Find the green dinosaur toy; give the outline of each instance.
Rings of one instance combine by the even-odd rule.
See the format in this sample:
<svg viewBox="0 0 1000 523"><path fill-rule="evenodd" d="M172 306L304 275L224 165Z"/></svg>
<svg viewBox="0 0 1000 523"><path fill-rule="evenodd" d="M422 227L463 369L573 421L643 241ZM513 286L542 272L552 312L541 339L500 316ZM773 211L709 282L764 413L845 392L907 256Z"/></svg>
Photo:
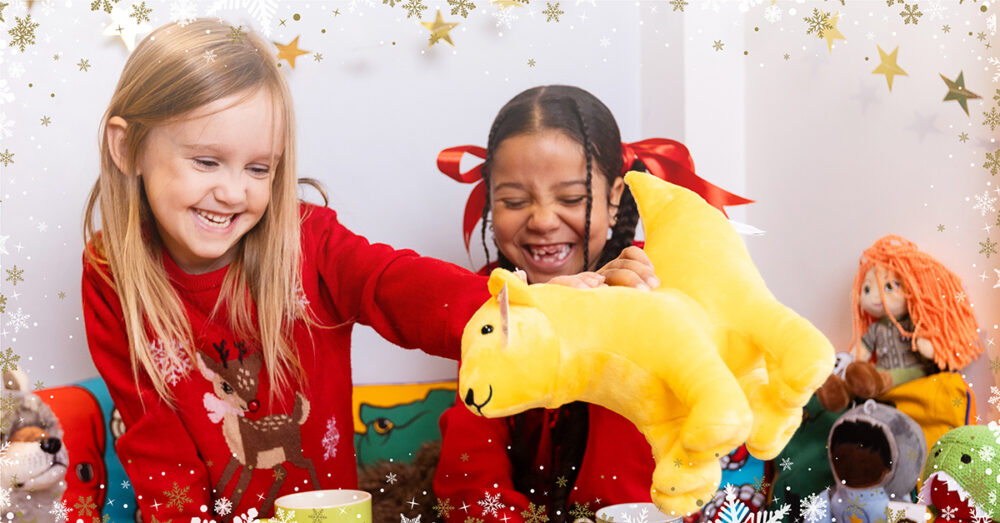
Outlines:
<svg viewBox="0 0 1000 523"><path fill-rule="evenodd" d="M423 442L441 439L438 423L439 416L454 403L456 395L453 389L429 390L425 398L409 403L387 407L381 407L365 404L360 405L360 417L367 429L366 433L355 433L355 445L358 465L373 463L380 459L400 461L408 463L412 461L418 449Z"/></svg>
<svg viewBox="0 0 1000 523"><path fill-rule="evenodd" d="M934 444L923 472L924 480L921 496L940 520L952 521L1000 522L1000 449L1000 426L994 422L987 426L980 425L959 427L948 432Z"/></svg>

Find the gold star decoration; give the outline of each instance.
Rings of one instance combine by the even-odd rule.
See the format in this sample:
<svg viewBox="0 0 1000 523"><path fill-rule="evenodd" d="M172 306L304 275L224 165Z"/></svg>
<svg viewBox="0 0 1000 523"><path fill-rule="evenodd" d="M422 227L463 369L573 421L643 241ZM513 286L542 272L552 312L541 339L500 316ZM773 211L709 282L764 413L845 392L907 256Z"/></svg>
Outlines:
<svg viewBox="0 0 1000 523"><path fill-rule="evenodd" d="M887 54L880 46L877 46L880 56L880 64L871 74L880 74L885 75L890 93L892 89L893 81L895 75L909 76L897 63L898 45L891 54Z"/></svg>
<svg viewBox="0 0 1000 523"><path fill-rule="evenodd" d="M130 53L135 47L136 41L140 34L146 34L152 30L152 26L147 22L136 23L130 19L128 14L123 7L115 6L110 13L111 20L102 32L102 36L119 37Z"/></svg>
<svg viewBox="0 0 1000 523"><path fill-rule="evenodd" d="M339 16L341 14L339 10L340 9L335 9L331 12L335 15L333 16Z"/></svg>
<svg viewBox="0 0 1000 523"><path fill-rule="evenodd" d="M961 132L959 136L959 141L963 143L966 143L969 139L969 134L965 132Z"/></svg>
<svg viewBox="0 0 1000 523"><path fill-rule="evenodd" d="M498 6L498 11L508 8L508 7L521 6L521 4L516 0L493 0L491 3Z"/></svg>
<svg viewBox="0 0 1000 523"><path fill-rule="evenodd" d="M89 63L89 60L85 59L81 59L76 65L78 66L80 71L87 72L91 66Z"/></svg>
<svg viewBox="0 0 1000 523"><path fill-rule="evenodd" d="M58 292L58 298L61 299L65 299L66 295L67 294L63 291L59 291L61 292Z"/></svg>
<svg viewBox="0 0 1000 523"><path fill-rule="evenodd" d="M556 483L557 487L562 488L566 487L568 483L567 477L563 476L559 476L556 481Z"/></svg>
<svg viewBox="0 0 1000 523"><path fill-rule="evenodd" d="M298 43L300 36L296 36L289 44L284 45L274 42L275 45L278 49L278 61L285 59L294 70L295 67L295 62L297 57L301 55L307 54L311 51L302 50L298 48Z"/></svg>
<svg viewBox="0 0 1000 523"><path fill-rule="evenodd" d="M945 228L946 227L942 224L939 224L937 227L938 232L944 232Z"/></svg>
<svg viewBox="0 0 1000 523"><path fill-rule="evenodd" d="M712 45L715 51L722 51L725 44L720 40L716 40Z"/></svg>
<svg viewBox="0 0 1000 523"><path fill-rule="evenodd" d="M237 27L230 26L230 31L228 37L233 44L238 44L242 43L244 35L246 36L242 29L242 24Z"/></svg>
<svg viewBox="0 0 1000 523"><path fill-rule="evenodd" d="M44 115L41 119L41 125L46 127L51 124L51 117Z"/></svg>
<svg viewBox="0 0 1000 523"><path fill-rule="evenodd" d="M942 101L947 101L954 100L958 102L967 116L969 115L968 107L967 103L968 99L980 99L981 97L965 88L964 75L964 71L960 71L958 77L954 80L950 80L940 73L938 74L948 87L948 91Z"/></svg>
<svg viewBox="0 0 1000 523"><path fill-rule="evenodd" d="M846 37L841 33L837 27L840 15L838 11L832 16L828 18L828 26L823 31L819 32L819 36L824 39L825 39L828 45L828 52L832 54L832 47L835 40L840 39L846 41Z"/></svg>
<svg viewBox="0 0 1000 523"><path fill-rule="evenodd" d="M454 47L454 44L450 36L449 32L460 24L451 22L444 22L440 9L438 8L434 22L419 22L426 28L431 31L428 47L432 46L441 40L445 41Z"/></svg>
<svg viewBox="0 0 1000 523"><path fill-rule="evenodd" d="M536 61L533 59L529 59L527 63L528 66L533 68L536 64Z"/></svg>
<svg viewBox="0 0 1000 523"><path fill-rule="evenodd" d="M323 60L323 56L321 53L317 52L313 54L313 57L316 62L320 62Z"/></svg>
<svg viewBox="0 0 1000 523"><path fill-rule="evenodd" d="M467 453L463 453L460 457L461 461L466 462L470 461L469 460L469 456Z"/></svg>
<svg viewBox="0 0 1000 523"><path fill-rule="evenodd" d="M5 20L3 17L3 12L5 8L10 4L8 3L0 2L0 22L5 22Z"/></svg>

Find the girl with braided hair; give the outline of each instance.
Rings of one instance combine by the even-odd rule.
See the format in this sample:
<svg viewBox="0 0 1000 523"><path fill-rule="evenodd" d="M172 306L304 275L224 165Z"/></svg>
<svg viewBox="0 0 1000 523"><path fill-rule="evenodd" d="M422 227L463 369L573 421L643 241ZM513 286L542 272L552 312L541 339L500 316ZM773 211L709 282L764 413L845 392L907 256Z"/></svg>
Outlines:
<svg viewBox="0 0 1000 523"><path fill-rule="evenodd" d="M437 160L442 171L461 182L479 182L466 208L466 246L477 218L483 219L480 235L487 259L487 268L523 269L529 283L545 283L558 276L593 270L625 249L639 251L633 244L638 218L637 207L622 178L628 170L647 170L695 190L711 186L693 175L693 164L686 148L678 142L661 139L623 145L617 124L610 110L591 93L573 86L554 85L531 88L517 95L499 111L490 130L486 150L468 146L444 150ZM570 521L611 503L650 501L650 480L654 465L649 444L628 420L598 405L574 402L553 410L535 409L503 419L478 418L459 402L441 417L442 453L434 483L436 497L467 508L441 514L446 521L462 521L481 512L509 521ZM482 166L461 174L457 166L464 152L486 157ZM494 265L487 240L487 229L491 230L497 251ZM722 204L746 202L713 187L728 198ZM639 267L625 276L638 278Z"/></svg>
<svg viewBox="0 0 1000 523"><path fill-rule="evenodd" d="M846 408L852 397L862 399L880 397L892 388L942 370L959 370L974 360L983 350L977 333L978 327L970 304L966 301L960 279L936 259L918 249L914 243L898 236L888 235L878 240L862 254L853 289L852 306L854 333L851 345L853 354L857 360L846 367L844 379L833 374L817 392L817 397L827 410L838 411Z"/></svg>

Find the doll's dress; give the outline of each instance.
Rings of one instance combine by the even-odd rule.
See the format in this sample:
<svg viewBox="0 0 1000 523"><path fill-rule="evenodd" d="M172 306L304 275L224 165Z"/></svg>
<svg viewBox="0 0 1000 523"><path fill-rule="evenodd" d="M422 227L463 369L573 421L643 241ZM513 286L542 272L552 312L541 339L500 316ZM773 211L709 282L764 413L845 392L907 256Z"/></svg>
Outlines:
<svg viewBox="0 0 1000 523"><path fill-rule="evenodd" d="M928 359L912 348L912 338L903 336L886 315L871 325L866 333L862 336L861 340L874 355L873 360L878 368L889 372L892 377L895 386L932 374L936 371L936 366L932 360ZM913 332L914 328L913 322L908 315L898 320L899 324L908 332Z"/></svg>

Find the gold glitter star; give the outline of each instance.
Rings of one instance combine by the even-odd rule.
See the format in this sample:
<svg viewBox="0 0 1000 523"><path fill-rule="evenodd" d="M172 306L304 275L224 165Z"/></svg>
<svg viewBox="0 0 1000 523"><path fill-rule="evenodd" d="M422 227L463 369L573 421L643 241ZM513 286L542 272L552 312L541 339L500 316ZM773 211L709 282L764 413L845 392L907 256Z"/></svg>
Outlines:
<svg viewBox="0 0 1000 523"><path fill-rule="evenodd" d="M716 40L712 45L715 51L722 51L725 44L720 40Z"/></svg>
<svg viewBox="0 0 1000 523"><path fill-rule="evenodd" d="M965 88L964 75L964 71L960 71L958 77L954 80L950 80L942 74L938 73L942 80L946 83L948 90L943 100L944 101L954 100L958 102L967 116L969 115L967 103L968 99L980 99L981 97Z"/></svg>
<svg viewBox="0 0 1000 523"><path fill-rule="evenodd" d="M969 134L965 132L961 132L959 136L959 141L963 143L967 142L969 139Z"/></svg>
<svg viewBox="0 0 1000 523"><path fill-rule="evenodd" d="M456 27L459 23L448 23L444 22L440 9L438 8L434 22L420 22L424 27L431 31L428 47L433 45L442 40L448 43L454 47L454 44L450 36L449 32Z"/></svg>
<svg viewBox="0 0 1000 523"><path fill-rule="evenodd" d="M941 29L943 33L950 33L951 27L950 29L950 25L943 25Z"/></svg>
<svg viewBox="0 0 1000 523"><path fill-rule="evenodd" d="M527 63L528 66L531 67L535 67L536 63L537 62L533 59L529 59Z"/></svg>
<svg viewBox="0 0 1000 523"><path fill-rule="evenodd" d="M41 125L46 127L51 124L51 118L45 115L41 118Z"/></svg>
<svg viewBox="0 0 1000 523"><path fill-rule="evenodd" d="M335 15L333 16L339 16L341 14L339 10L340 9L336 9L331 12Z"/></svg>
<svg viewBox="0 0 1000 523"><path fill-rule="evenodd" d="M790 54L785 53L783 56L786 61L790 59Z"/></svg>
<svg viewBox="0 0 1000 523"><path fill-rule="evenodd" d="M559 476L556 481L556 483L557 487L562 488L566 487L568 483L567 477L563 476Z"/></svg>
<svg viewBox="0 0 1000 523"><path fill-rule="evenodd" d="M66 295L67 294L63 291L59 291L57 295L59 299L65 299Z"/></svg>
<svg viewBox="0 0 1000 523"><path fill-rule="evenodd" d="M890 92L892 91L893 80L895 75L909 76L897 63L897 55L899 47L897 46L891 54L887 54L880 46L877 46L880 56L881 63L871 74L881 74L885 75Z"/></svg>
<svg viewBox="0 0 1000 523"><path fill-rule="evenodd" d="M285 59L294 70L295 67L295 61L298 56L309 53L309 51L302 50L298 48L298 43L300 36L296 36L289 44L284 45L274 42L279 51L278 52L278 61Z"/></svg>
<svg viewBox="0 0 1000 523"><path fill-rule="evenodd" d="M828 47L828 52L832 54L832 47L835 40L839 39L846 40L845 36L841 33L837 27L840 15L838 11L837 13L827 19L829 26L825 28L820 34L821 37L826 40Z"/></svg>
<svg viewBox="0 0 1000 523"><path fill-rule="evenodd" d="M313 57L316 62L320 62L323 60L323 56L321 53L317 52L313 54Z"/></svg>
<svg viewBox="0 0 1000 523"><path fill-rule="evenodd" d="M279 24L281 26L286 26L287 19L280 19Z"/></svg>
<svg viewBox="0 0 1000 523"><path fill-rule="evenodd" d="M942 232L945 230L945 226L943 224L939 224L937 227L938 232Z"/></svg>
<svg viewBox="0 0 1000 523"><path fill-rule="evenodd" d="M466 453L462 453L460 457L461 461L466 462L470 461L469 460L469 455Z"/></svg>
<svg viewBox="0 0 1000 523"><path fill-rule="evenodd" d="M76 64L78 66L80 71L87 72L91 66L88 61L90 60L82 59Z"/></svg>

